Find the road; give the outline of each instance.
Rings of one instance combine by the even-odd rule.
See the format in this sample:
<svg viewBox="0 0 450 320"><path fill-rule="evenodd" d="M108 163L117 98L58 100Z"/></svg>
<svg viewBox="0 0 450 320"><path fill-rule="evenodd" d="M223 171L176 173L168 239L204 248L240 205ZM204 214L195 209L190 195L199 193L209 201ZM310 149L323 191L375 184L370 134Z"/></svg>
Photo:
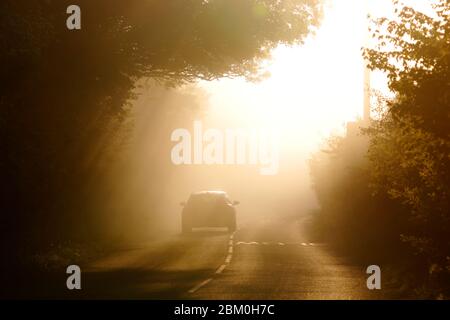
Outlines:
<svg viewBox="0 0 450 320"><path fill-rule="evenodd" d="M257 224L244 226L233 234L215 230L201 230L185 236L181 235L170 237L136 248L117 252L92 263L83 273L83 297L90 298L187 299L387 299L391 297L388 290L367 290L366 282L365 266L357 265L334 253L326 244L310 243L300 231L297 223L290 221L275 222L265 221Z"/></svg>

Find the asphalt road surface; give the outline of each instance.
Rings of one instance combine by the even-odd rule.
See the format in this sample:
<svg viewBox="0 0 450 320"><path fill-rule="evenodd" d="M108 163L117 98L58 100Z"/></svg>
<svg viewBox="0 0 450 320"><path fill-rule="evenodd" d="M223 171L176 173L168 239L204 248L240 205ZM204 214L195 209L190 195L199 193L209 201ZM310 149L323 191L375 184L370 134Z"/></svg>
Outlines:
<svg viewBox="0 0 450 320"><path fill-rule="evenodd" d="M391 291L387 289L368 291L366 284L365 266L355 264L333 252L326 244L311 243L303 237L296 222L279 222L267 221L243 227L233 234L218 230L198 230L189 235L178 235L147 244L141 247L117 252L92 263L88 268L83 270L83 285L82 296L86 298L102 299L106 298L135 299L284 299L390 299Z"/></svg>

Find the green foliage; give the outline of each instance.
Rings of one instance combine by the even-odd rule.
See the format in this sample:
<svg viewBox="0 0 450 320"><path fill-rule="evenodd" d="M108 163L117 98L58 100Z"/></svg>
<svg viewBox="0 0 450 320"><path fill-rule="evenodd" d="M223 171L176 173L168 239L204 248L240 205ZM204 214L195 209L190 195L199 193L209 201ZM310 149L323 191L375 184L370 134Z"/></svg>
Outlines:
<svg viewBox="0 0 450 320"><path fill-rule="evenodd" d="M327 148L315 154L310 162L311 176L320 207L319 211L314 213L313 220L313 226L316 230L316 236L363 260L383 259L392 254L393 250L398 249L399 242L398 237L399 232L398 217L390 214L386 207L393 208L392 202L382 195L375 195L370 187L370 164L366 156L368 148L368 138L357 133L342 137L336 136L331 138L328 142ZM353 124L359 127L364 126L363 121Z"/></svg>
<svg viewBox="0 0 450 320"><path fill-rule="evenodd" d="M373 36L377 41L377 47L365 50L365 56L368 60L370 68L383 71L388 75L390 89L397 94L397 99L389 104L390 110L397 116L409 115L413 118L420 118L419 125L428 131L435 133L443 138L447 138L450 133L448 125L449 121L450 85L449 79L450 69L450 5L447 0L442 0L435 5L434 16L428 16L409 7L404 6L398 1L393 1L396 5L397 18L393 20L385 18L376 20L373 27Z"/></svg>
<svg viewBox="0 0 450 320"><path fill-rule="evenodd" d="M449 98L450 86L450 2L442 0L434 8L435 16L428 16L408 7L403 7L397 2L398 19L394 21L383 19L376 21L375 25L377 29L375 33L379 40L377 49L365 51L371 67L386 72L388 76L390 89L396 94L396 98L389 102L389 110L380 121L375 122L368 132L371 139L371 145L368 153L371 164L372 186L375 191L387 195L407 208L409 213L404 224L409 226L407 233L402 235L403 240L409 242L422 257L428 261L429 265L439 265L444 270L450 268L450 169L450 133L448 124L450 119L450 102ZM386 34L381 33L387 30Z"/></svg>

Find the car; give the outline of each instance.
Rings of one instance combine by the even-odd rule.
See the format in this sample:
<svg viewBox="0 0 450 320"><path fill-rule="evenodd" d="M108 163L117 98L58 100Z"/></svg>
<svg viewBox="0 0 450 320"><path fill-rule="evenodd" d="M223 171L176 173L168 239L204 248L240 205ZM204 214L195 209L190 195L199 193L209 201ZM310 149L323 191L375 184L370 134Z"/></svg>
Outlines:
<svg viewBox="0 0 450 320"><path fill-rule="evenodd" d="M181 220L182 230L183 233L188 233L192 232L193 228L210 227L226 227L229 232L233 232L237 229L236 214L236 210L235 206L240 203L237 201L231 201L226 192L220 191L204 191L200 192L196 192L191 194L187 202L180 203L183 207Z"/></svg>

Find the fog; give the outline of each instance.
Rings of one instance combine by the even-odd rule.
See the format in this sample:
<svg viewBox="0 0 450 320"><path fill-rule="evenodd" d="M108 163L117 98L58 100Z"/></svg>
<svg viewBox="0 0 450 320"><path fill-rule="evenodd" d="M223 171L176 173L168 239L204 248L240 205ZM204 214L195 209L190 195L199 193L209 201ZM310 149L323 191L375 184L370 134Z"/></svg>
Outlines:
<svg viewBox="0 0 450 320"><path fill-rule="evenodd" d="M346 124L362 116L364 93L364 64L360 49L367 44L367 11L379 16L377 9L355 1L327 3L322 24L315 34L308 37L303 45L291 47L279 46L265 66L271 76L261 82L251 83L241 78L199 82L195 84L169 89L160 84L141 80L142 84L136 92L136 98L130 101L131 117L122 130L126 132L126 148L120 152L120 159L114 159L106 190L102 196L94 196L95 202L106 201L110 214L106 220L112 228L104 227L120 239L148 238L162 233L171 234L180 232L181 201L186 201L191 193L206 190L225 190L232 200L240 201L238 208L238 226L287 217L295 219L312 212L318 205L311 183L309 161L314 153L323 148L330 135L345 135ZM276 148L267 143L266 163L257 149L256 158L251 161L251 139L244 142L245 157L231 165L227 160L227 134L229 130L249 136L253 133L268 132L270 137L276 137ZM195 140L205 140L204 134L219 135L221 142L221 155L209 164L205 159L195 160ZM178 129L190 135L189 158L184 158L187 152L181 152L178 162L173 159L174 149L183 140L173 135ZM375 72L371 76L372 89L387 93L385 75ZM196 137L195 123L201 126L201 137ZM270 176L261 172L271 166L274 171ZM382 2L383 12L390 8L389 2ZM203 141L202 155L210 143Z"/></svg>
<svg viewBox="0 0 450 320"><path fill-rule="evenodd" d="M343 134L346 122L355 120L362 112L363 90L363 63L360 48L364 44L367 8L357 1L331 3L327 5L323 22L316 34L308 37L303 45L292 47L279 46L273 53L266 66L270 76L259 83L250 83L241 78L206 81L175 89L166 89L154 83L143 85L137 92L137 98L131 102L134 125L125 162L117 167L110 181L115 186L111 202L111 210L116 212L114 231L126 237L140 235L145 238L160 233L180 233L181 209L180 202L186 201L191 193L204 190L225 190L232 200L237 200L238 226L243 226L260 221L288 218L296 219L318 207L315 194L311 187L308 161L313 153L320 149L331 133ZM222 136L223 152L222 164L207 164L203 161L195 162L195 150L190 150L190 163L175 164L172 158L173 148L181 141L172 141L174 131L181 130L189 132L193 148L196 140L195 123L201 123L203 134L209 130ZM270 175L262 175L262 169L271 165L262 165L258 149L256 161L251 162L251 139L245 142L245 159L239 163L229 164L226 158L228 153L226 137L229 130L246 134L269 132L269 140L274 137L275 147L269 142L266 157L276 170ZM384 82L379 75L374 75L374 83ZM202 146L207 149L208 143L204 141ZM338 39L346 45L337 45Z"/></svg>
<svg viewBox="0 0 450 320"><path fill-rule="evenodd" d="M261 168L265 166L260 163L252 164L245 158L243 163L225 164L175 164L170 156L178 142L171 139L173 131L182 128L194 134L194 121L202 123L204 133L210 129L225 133L227 129L248 132L267 128L249 126L241 121L232 121L222 118L211 108L209 96L204 89L194 86L189 86L178 89L167 89L155 84L147 84L140 88L138 98L131 102L131 113L134 123L130 130L125 155L118 159L110 172L109 186L106 199L112 218L108 219L111 224L113 234L121 240L151 239L155 235L180 233L181 209L180 202L186 201L191 193L206 190L217 190L226 191L232 200L241 202L237 207L238 226L242 227L247 224L286 217L296 217L307 212L315 206L315 198L311 189L307 161L310 154L305 150L294 150L283 145L283 135L276 136L276 145L271 152L277 156L276 171L268 175L263 174ZM204 149L209 145L204 142Z"/></svg>

